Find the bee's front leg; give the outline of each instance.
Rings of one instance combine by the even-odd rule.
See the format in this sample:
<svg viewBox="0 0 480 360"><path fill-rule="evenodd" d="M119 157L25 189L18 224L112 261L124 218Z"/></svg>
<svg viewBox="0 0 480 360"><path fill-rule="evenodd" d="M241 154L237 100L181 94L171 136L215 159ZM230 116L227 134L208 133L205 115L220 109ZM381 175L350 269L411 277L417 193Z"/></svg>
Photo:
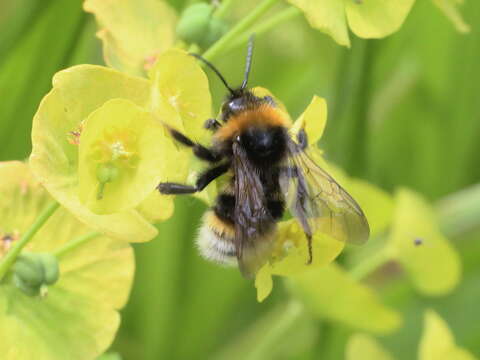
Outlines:
<svg viewBox="0 0 480 360"><path fill-rule="evenodd" d="M205 120L204 127L205 129L210 130L214 132L220 128L221 127L221 123L216 120L217 119L212 118Z"/></svg>
<svg viewBox="0 0 480 360"><path fill-rule="evenodd" d="M194 186L176 183L164 182L166 183L161 183L157 186L157 190L161 193L166 195L183 194L192 194L201 191L211 182L226 172L227 172L230 167L230 163L225 163L212 168L208 169L201 174L198 178Z"/></svg>

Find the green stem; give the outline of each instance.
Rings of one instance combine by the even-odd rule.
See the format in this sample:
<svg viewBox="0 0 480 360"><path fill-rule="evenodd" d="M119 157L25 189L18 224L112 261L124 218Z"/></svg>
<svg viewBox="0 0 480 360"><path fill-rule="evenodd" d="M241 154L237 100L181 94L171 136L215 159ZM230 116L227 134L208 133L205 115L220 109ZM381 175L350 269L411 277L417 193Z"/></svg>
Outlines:
<svg viewBox="0 0 480 360"><path fill-rule="evenodd" d="M233 3L233 0L223 0L215 11L214 14L215 17L219 18L223 18L229 11Z"/></svg>
<svg viewBox="0 0 480 360"><path fill-rule="evenodd" d="M0 281L1 281L14 262L21 251L32 239L34 236L59 207L60 203L54 202L47 207L38 217L35 221L30 227L16 243L15 241L13 246L6 254L1 260L0 265Z"/></svg>
<svg viewBox="0 0 480 360"><path fill-rule="evenodd" d="M393 257L390 251L387 251L388 247L379 251L374 255L359 264L349 271L349 275L355 280L359 281L365 279L369 275L382 266L394 258Z"/></svg>
<svg viewBox="0 0 480 360"><path fill-rule="evenodd" d="M267 332L264 333L259 339L257 343L253 344L253 348L251 348L244 359L249 360L261 360L266 358L269 352L282 338L292 327L297 321L303 313L303 307L299 302L291 301L284 310L280 316L272 323Z"/></svg>
<svg viewBox="0 0 480 360"><path fill-rule="evenodd" d="M97 237L101 235L101 233L95 232L91 232L78 237L70 241L65 244L60 248L56 250L55 250L53 254L58 258L65 256L68 253L73 250L92 239Z"/></svg>
<svg viewBox="0 0 480 360"><path fill-rule="evenodd" d="M294 7L290 7L284 10L283 10L272 16L267 20L259 25L255 26L247 33L241 35L228 46L228 50L238 47L247 43L252 33L256 34L258 36L266 32L280 24L294 18L302 13L298 8Z"/></svg>
<svg viewBox="0 0 480 360"><path fill-rule="evenodd" d="M244 32L263 15L275 5L278 0L264 0L248 15L244 19L239 22L228 32L221 38L216 42L202 55L205 59L210 61L214 58L221 54L229 45L235 39Z"/></svg>

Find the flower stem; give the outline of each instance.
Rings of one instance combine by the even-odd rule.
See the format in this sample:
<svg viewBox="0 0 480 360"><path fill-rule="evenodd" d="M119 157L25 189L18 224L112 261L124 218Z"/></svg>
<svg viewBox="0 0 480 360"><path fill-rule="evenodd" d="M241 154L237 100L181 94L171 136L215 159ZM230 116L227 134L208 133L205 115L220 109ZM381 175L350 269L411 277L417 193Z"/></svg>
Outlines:
<svg viewBox="0 0 480 360"><path fill-rule="evenodd" d="M208 49L205 52L202 56L207 60L211 61L212 59L216 57L224 51L229 45L233 41L241 34L243 33L254 23L272 7L273 7L278 0L264 0L248 15L244 19L239 22L228 32L216 42Z"/></svg>
<svg viewBox="0 0 480 360"><path fill-rule="evenodd" d="M15 242L13 246L0 261L0 281L1 281L20 253L23 248L31 241L34 236L59 207L61 205L57 202L54 202L44 209L42 213L38 216L36 220L17 242Z"/></svg>
<svg viewBox="0 0 480 360"><path fill-rule="evenodd" d="M369 258L369 259L362 262L349 271L349 275L355 280L359 281L365 279L369 275L382 266L391 260L393 257L390 251L387 251L388 247L381 250L374 255Z"/></svg>
<svg viewBox="0 0 480 360"><path fill-rule="evenodd" d="M97 237L101 235L101 233L95 232L92 232L85 234L74 239L68 242L61 247L59 249L55 250L53 254L58 258L65 256L67 253L92 239Z"/></svg>
<svg viewBox="0 0 480 360"><path fill-rule="evenodd" d="M250 32L256 34L257 36L262 34L277 26L277 25L281 23L289 20L301 14L301 12L298 8L294 7L290 7L277 13L264 22L258 25L253 27ZM232 49L238 47L247 43L250 37L250 33L244 33L231 43L227 48Z"/></svg>
<svg viewBox="0 0 480 360"><path fill-rule="evenodd" d="M215 16L219 18L223 18L225 15L230 9L233 3L233 0L222 0L220 4L214 13L214 17Z"/></svg>
<svg viewBox="0 0 480 360"><path fill-rule="evenodd" d="M291 301L277 318L270 325L269 330L259 337L259 341L252 344L252 348L246 352L244 359L249 360L258 360L265 359L267 354L274 348L276 343L278 343L287 332L292 329L304 312L303 306L299 303L294 301Z"/></svg>

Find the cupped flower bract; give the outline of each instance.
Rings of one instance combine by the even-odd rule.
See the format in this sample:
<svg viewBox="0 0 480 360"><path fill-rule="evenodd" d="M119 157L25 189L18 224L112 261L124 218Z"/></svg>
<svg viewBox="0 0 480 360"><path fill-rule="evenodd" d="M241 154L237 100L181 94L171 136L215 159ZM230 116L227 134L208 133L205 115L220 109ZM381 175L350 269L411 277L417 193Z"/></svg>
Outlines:
<svg viewBox="0 0 480 360"><path fill-rule="evenodd" d="M350 46L350 40L348 31L348 27L352 30L354 34L362 38L381 38L389 35L398 30L404 21L416 0L325 0L321 1L315 0L286 0L303 11L311 26L330 35L339 45Z"/></svg>
<svg viewBox="0 0 480 360"><path fill-rule="evenodd" d="M30 163L33 172L54 198L83 222L109 236L127 241L147 241L155 236L157 230L148 222L163 220L172 214L172 198L160 195L154 188L159 181L185 181L188 177L188 162L185 149L178 147L162 127L162 123L173 123L182 128L201 128L210 110L210 100L206 75L193 77L190 81L178 81L178 77L164 74L172 71L170 65L176 62L183 65L181 70L188 74L198 74L202 71L194 59L183 51L171 50L160 56L158 64L152 71L153 80L129 76L114 70L99 66L79 65L55 74L52 91L44 98L34 118L32 132L32 143L33 147ZM201 102L192 102L181 94L190 94L202 90ZM166 104L176 96L174 105L165 110ZM163 56L170 60L164 61Z"/></svg>
<svg viewBox="0 0 480 360"><path fill-rule="evenodd" d="M148 68L154 63L157 56L171 47L175 39L175 30L174 26L177 21L176 13L166 2L157 0L85 0L84 9L89 12L94 13L100 29L96 35L102 40L103 46L104 59L109 66L132 75L143 75Z"/></svg>
<svg viewBox="0 0 480 360"><path fill-rule="evenodd" d="M59 209L39 231L24 250L33 253L48 253L57 257L60 265L60 279L53 285L43 288L41 295L29 296L14 285L9 274L0 285L0 332L2 336L0 343L0 351L2 359L11 360L62 360L66 359L79 360L94 359L110 346L120 323L119 309L126 303L133 279L134 261L132 249L128 244L116 241L100 235L93 237L87 242L83 242L68 251L66 245L91 232L88 228L79 222L64 209ZM0 162L0 195L2 200L0 204L0 238L5 252L17 241L7 245L5 239L12 239L11 234L22 235L45 207L52 199L34 178L27 166L20 162Z"/></svg>
<svg viewBox="0 0 480 360"><path fill-rule="evenodd" d="M140 204L152 191L159 182L162 173L165 173L164 164L165 149L172 144L167 138L163 126L148 112L128 100L120 99L115 99L107 102L101 107L95 111L85 120L79 146L79 195L82 202L96 213L105 214L128 210Z"/></svg>

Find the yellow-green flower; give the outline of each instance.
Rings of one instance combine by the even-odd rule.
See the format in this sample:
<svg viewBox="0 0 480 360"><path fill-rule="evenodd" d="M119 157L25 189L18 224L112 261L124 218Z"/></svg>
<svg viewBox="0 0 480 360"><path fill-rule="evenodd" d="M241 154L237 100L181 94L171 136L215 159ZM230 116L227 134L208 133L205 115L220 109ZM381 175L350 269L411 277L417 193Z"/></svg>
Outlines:
<svg viewBox="0 0 480 360"><path fill-rule="evenodd" d="M160 195L154 188L161 181L186 181L189 174L190 153L176 145L165 131L162 124L166 123L183 131L191 129L197 137L201 135L203 122L210 116L211 104L207 78L194 58L179 50L169 50L160 56L155 66L150 70L148 79L126 75L118 71L100 66L80 65L57 73L53 80L53 88L42 101L33 122L32 137L33 148L30 163L33 172L54 198L83 222L109 236L127 241L146 241L154 237L158 231L149 222L166 219L171 215L173 207L172 198Z"/></svg>
<svg viewBox="0 0 480 360"><path fill-rule="evenodd" d="M60 268L60 278L52 285L43 285L40 294L28 295L14 284L11 272L0 284L0 353L3 360L63 360L67 359L76 360L94 359L108 348L113 340L120 323L119 309L125 305L133 281L134 261L132 249L128 244L116 241L101 235L93 235L88 241L80 242L68 251L71 241L89 235L91 231L63 209L59 209L37 233L33 241L28 244L25 250L33 254L47 253L55 256L58 260ZM27 166L23 163L15 161L0 163L0 219L0 245L5 253L30 226L52 199L33 176Z"/></svg>

